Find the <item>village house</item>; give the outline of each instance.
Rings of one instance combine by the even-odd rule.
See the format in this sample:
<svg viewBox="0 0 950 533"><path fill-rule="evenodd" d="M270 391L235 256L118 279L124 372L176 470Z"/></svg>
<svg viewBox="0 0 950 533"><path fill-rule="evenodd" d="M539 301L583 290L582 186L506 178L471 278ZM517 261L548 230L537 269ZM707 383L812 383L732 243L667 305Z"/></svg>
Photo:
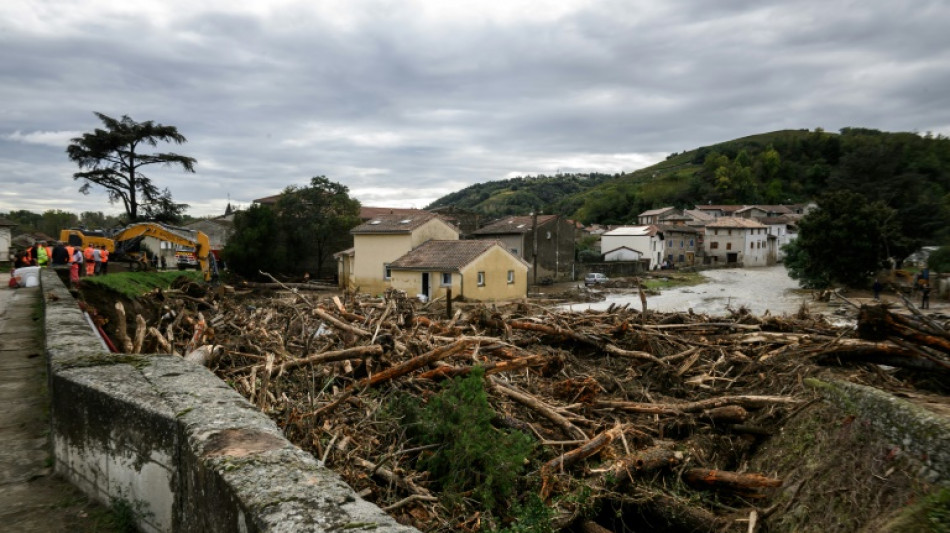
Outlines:
<svg viewBox="0 0 950 533"><path fill-rule="evenodd" d="M670 224L665 224L658 227L664 238L665 247L663 251L663 261L677 267L696 265L701 262L702 242L702 229L686 225Z"/></svg>
<svg viewBox="0 0 950 533"><path fill-rule="evenodd" d="M500 241L480 240L429 240L389 264L391 287L404 291L411 296L421 296L426 300L447 297L450 290L452 298L462 297L469 300L488 301L500 301L521 298L527 296L529 264L508 251Z"/></svg>
<svg viewBox="0 0 950 533"><path fill-rule="evenodd" d="M459 240L459 230L434 214L423 211L416 211L405 215L391 214L379 215L351 230L354 240L354 246L334 255L338 262L338 275L341 288L373 294L382 294L390 284L391 277L390 264L413 249L430 240Z"/></svg>
<svg viewBox="0 0 950 533"><path fill-rule="evenodd" d="M498 240L512 253L528 262L532 267L530 278L534 282L544 278L562 279L570 276L575 256L575 243L574 226L571 221L558 215L535 215L533 216L513 216L504 218L489 224L471 233L469 238L476 239Z"/></svg>
<svg viewBox="0 0 950 533"><path fill-rule="evenodd" d="M775 253L775 261L782 261L786 255L783 247L793 241L797 236L797 222L799 215L790 214L774 217L765 217L756 219L761 223L767 226L768 234L775 239L774 247Z"/></svg>
<svg viewBox="0 0 950 533"><path fill-rule="evenodd" d="M666 218L673 216L681 216L683 212L673 207L664 207L662 208L654 209L645 211L638 215L638 225L645 225L658 224L665 223Z"/></svg>
<svg viewBox="0 0 950 533"><path fill-rule="evenodd" d="M644 226L622 226L604 233L601 237L601 248L605 258L610 257L614 260L629 260L624 257L632 257L632 253L621 250L624 248L640 253L640 259L646 268L651 270L659 267L662 262L662 257L664 250L664 236L657 226L652 225Z"/></svg>
<svg viewBox="0 0 950 533"><path fill-rule="evenodd" d="M704 241L704 263L716 265L740 265L746 267L766 266L775 262L775 240L768 235L767 226L753 219L730 217L722 217L706 225Z"/></svg>

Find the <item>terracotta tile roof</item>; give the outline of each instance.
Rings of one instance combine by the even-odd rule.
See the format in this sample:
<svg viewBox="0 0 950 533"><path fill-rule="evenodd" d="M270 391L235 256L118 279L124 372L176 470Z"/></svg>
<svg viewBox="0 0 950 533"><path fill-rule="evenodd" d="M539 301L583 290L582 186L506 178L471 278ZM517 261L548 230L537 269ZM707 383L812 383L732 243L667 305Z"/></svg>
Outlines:
<svg viewBox="0 0 950 533"><path fill-rule="evenodd" d="M529 216L518 216L506 217L485 226L473 232L473 235L524 234L531 230L534 224L533 217ZM538 227L557 219L558 215L537 215L537 222Z"/></svg>
<svg viewBox="0 0 950 533"><path fill-rule="evenodd" d="M764 228L765 226L756 220L754 219L739 218L733 217L722 217L705 225L708 228Z"/></svg>
<svg viewBox="0 0 950 533"><path fill-rule="evenodd" d="M411 214L391 214L379 215L356 227L351 230L351 234L402 233L409 233L432 219L441 218L437 215L425 211L417 210Z"/></svg>
<svg viewBox="0 0 950 533"><path fill-rule="evenodd" d="M499 241L491 240L462 240L458 241L430 240L417 247L390 264L390 268L400 270L430 269L437 271L458 271L494 246L503 246Z"/></svg>

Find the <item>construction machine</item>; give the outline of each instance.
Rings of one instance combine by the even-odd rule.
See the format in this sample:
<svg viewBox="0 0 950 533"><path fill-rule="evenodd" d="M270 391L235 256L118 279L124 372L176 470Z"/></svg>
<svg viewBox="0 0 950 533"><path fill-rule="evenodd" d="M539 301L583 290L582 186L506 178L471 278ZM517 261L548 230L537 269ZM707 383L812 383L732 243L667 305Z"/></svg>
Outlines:
<svg viewBox="0 0 950 533"><path fill-rule="evenodd" d="M108 237L105 231L99 230L71 229L61 229L59 240L68 245L84 248L88 245L98 248L104 245L110 254L115 251L114 240Z"/></svg>
<svg viewBox="0 0 950 533"><path fill-rule="evenodd" d="M210 241L207 235L200 231L184 229L153 222L131 224L113 236L117 258L129 260L134 269L136 264L144 269L155 267L149 264L147 255L138 249L142 239L149 237L168 242L180 248L176 253L176 257L188 257L193 255L196 267L203 272L206 282L217 276L217 264L211 252Z"/></svg>

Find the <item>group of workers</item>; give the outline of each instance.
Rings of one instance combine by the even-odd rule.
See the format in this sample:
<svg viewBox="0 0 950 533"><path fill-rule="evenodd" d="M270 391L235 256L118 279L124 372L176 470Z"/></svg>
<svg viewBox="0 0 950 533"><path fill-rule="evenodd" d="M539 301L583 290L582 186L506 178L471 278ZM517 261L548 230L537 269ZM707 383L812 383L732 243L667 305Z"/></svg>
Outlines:
<svg viewBox="0 0 950 533"><path fill-rule="evenodd" d="M34 246L16 254L14 268L33 266L46 267L70 267L70 280L73 284L78 283L81 275L91 276L108 274L109 252L104 244L97 247L90 244L83 248L60 242L55 242L51 245L45 241L38 241Z"/></svg>

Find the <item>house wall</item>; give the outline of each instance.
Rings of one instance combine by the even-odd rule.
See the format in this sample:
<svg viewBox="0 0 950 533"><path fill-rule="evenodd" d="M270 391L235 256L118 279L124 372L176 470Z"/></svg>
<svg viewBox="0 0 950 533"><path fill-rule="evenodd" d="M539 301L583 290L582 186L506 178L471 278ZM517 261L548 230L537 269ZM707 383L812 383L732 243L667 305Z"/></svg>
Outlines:
<svg viewBox="0 0 950 533"><path fill-rule="evenodd" d="M461 269L462 282L461 289L463 296L468 299L483 301L489 301L512 300L526 297L529 278L529 267L504 250L496 246L491 248L472 262ZM477 286L477 272L485 272L485 286ZM508 283L507 274L509 270L514 270L514 283Z"/></svg>
<svg viewBox="0 0 950 533"><path fill-rule="evenodd" d="M704 251L712 264L724 264L728 262L728 254L737 253L736 261L746 267L768 266L769 262L768 234L765 228L707 228ZM714 243L718 243L718 248L713 248Z"/></svg>
<svg viewBox="0 0 950 533"><path fill-rule="evenodd" d="M483 301L499 301L516 299L525 297L527 293L528 275L528 267L511 254L499 247L492 247L485 253L468 265L462 268L460 272L453 272L451 285L444 286L440 283L442 272L423 270L393 270L390 284L393 288L405 291L410 297L416 297L422 293L422 274L428 272L430 287L428 297L432 299L445 297L447 288L451 288L453 297L462 296L467 299ZM478 272L485 272L485 286L478 286ZM507 283L508 270L513 270L515 274L514 283Z"/></svg>
<svg viewBox="0 0 950 533"><path fill-rule="evenodd" d="M518 257L526 258L526 252L530 257L530 250L525 251L524 235L520 234L512 234L508 235L499 235L487 237L478 237L484 239L491 239L500 241L506 249Z"/></svg>
<svg viewBox="0 0 950 533"><path fill-rule="evenodd" d="M728 261L728 254L737 254L736 258L736 262L745 263L746 241L746 230L741 228L707 228L704 246L704 251L709 261L713 264L726 264Z"/></svg>
<svg viewBox="0 0 950 533"><path fill-rule="evenodd" d="M353 257L349 255L345 255L338 258L337 263L338 269L337 271L339 287L345 290L352 290L355 288L354 281L354 264Z"/></svg>
<svg viewBox="0 0 950 533"><path fill-rule="evenodd" d="M561 279L570 275L575 255L575 227L564 218L559 217L536 229L538 233L538 257L537 272L538 278L549 277L556 279ZM525 236L525 247L533 251L534 231L529 231ZM530 253L523 256L532 266L529 274L532 278L534 273L533 257Z"/></svg>
<svg viewBox="0 0 950 533"><path fill-rule="evenodd" d="M459 234L457 230L448 224L439 219L433 218L411 232L411 250L430 240L459 240ZM408 252L408 250L402 253Z"/></svg>
<svg viewBox="0 0 950 533"><path fill-rule="evenodd" d="M743 261L744 267L755 267L766 266L770 264L769 257L769 253L767 228L753 228L746 230L745 241L745 255Z"/></svg>
<svg viewBox="0 0 950 533"><path fill-rule="evenodd" d="M412 239L410 234L365 234L354 236L354 247L353 288L365 293L374 294L382 294L388 285L384 277L384 265L397 259L411 250Z"/></svg>
<svg viewBox="0 0 950 533"><path fill-rule="evenodd" d="M668 231L664 231L665 236L663 260L670 260L674 265L681 266L686 266L694 264L698 261L697 255L697 242L698 238L697 234L691 233L681 233Z"/></svg>
<svg viewBox="0 0 950 533"><path fill-rule="evenodd" d="M625 248L622 248L618 250L612 250L605 254L604 260L608 262L625 261L639 261L643 255L637 252L637 251Z"/></svg>

